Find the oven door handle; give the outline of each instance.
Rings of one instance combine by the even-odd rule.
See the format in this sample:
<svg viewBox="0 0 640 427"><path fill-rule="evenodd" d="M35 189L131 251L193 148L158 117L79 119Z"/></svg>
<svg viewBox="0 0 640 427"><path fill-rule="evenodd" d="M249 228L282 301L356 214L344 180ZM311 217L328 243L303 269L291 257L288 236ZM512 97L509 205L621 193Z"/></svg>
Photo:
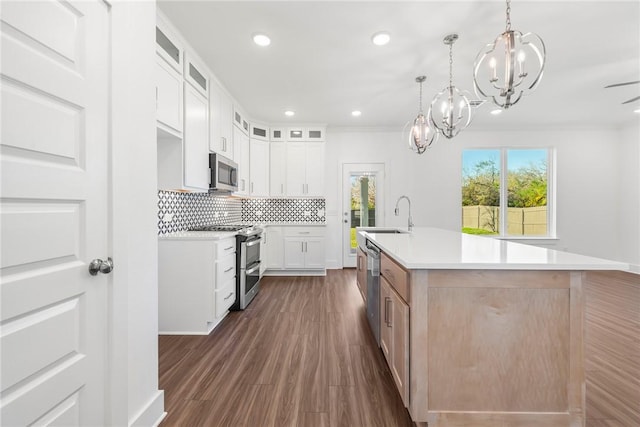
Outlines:
<svg viewBox="0 0 640 427"><path fill-rule="evenodd" d="M248 275L255 272L256 271L260 268L260 263L259 261L255 263L254 263L252 268L246 270L245 274Z"/></svg>
<svg viewBox="0 0 640 427"><path fill-rule="evenodd" d="M259 237L243 244L247 247L250 247L260 243L260 242L262 239L262 237Z"/></svg>

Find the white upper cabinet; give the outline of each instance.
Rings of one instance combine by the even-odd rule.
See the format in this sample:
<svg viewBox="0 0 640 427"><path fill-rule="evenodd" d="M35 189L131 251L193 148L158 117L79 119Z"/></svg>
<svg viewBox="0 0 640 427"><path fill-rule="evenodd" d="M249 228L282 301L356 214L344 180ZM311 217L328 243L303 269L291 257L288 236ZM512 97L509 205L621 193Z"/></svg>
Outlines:
<svg viewBox="0 0 640 427"><path fill-rule="evenodd" d="M323 142L288 142L286 148L286 191L288 196L324 196L324 155L325 147Z"/></svg>
<svg viewBox="0 0 640 427"><path fill-rule="evenodd" d="M235 194L243 196L249 195L250 188L250 140L248 134L244 133L239 127L234 126L233 131L234 157L235 161L238 165L238 189Z"/></svg>
<svg viewBox="0 0 640 427"><path fill-rule="evenodd" d="M325 142L325 127L315 126L311 126L309 127L291 127L287 128L286 135L287 142L288 141L294 142L298 141L319 142Z"/></svg>
<svg viewBox="0 0 640 427"><path fill-rule="evenodd" d="M183 45L175 33L171 30L169 26L159 14L156 19L156 52L161 57L177 72L182 76L183 66L183 54L184 50Z"/></svg>
<svg viewBox="0 0 640 427"><path fill-rule="evenodd" d="M175 136L181 136L183 129L183 81L182 76L163 59L158 58L156 62L156 115L159 128Z"/></svg>
<svg viewBox="0 0 640 427"><path fill-rule="evenodd" d="M249 194L252 196L269 196L269 142L250 138L250 179Z"/></svg>
<svg viewBox="0 0 640 427"><path fill-rule="evenodd" d="M185 108L185 120L183 146L184 154L184 186L190 188L202 190L208 190L209 186L209 142L208 101L196 88L189 84L185 83L185 100L184 104Z"/></svg>
<svg viewBox="0 0 640 427"><path fill-rule="evenodd" d="M305 139L305 129L302 127L289 127L291 128L287 128L287 133L286 135L287 141L290 141L294 142L299 141L304 141Z"/></svg>
<svg viewBox="0 0 640 427"><path fill-rule="evenodd" d="M157 54L156 77L156 103L158 127L169 134L180 137L183 130L183 80L182 76L183 62L183 47L178 38L163 20L158 16L156 28L156 50Z"/></svg>
<svg viewBox="0 0 640 427"><path fill-rule="evenodd" d="M233 102L226 92L222 89L214 79L210 79L209 101L210 111L210 150L230 159L234 160L233 135Z"/></svg>
<svg viewBox="0 0 640 427"><path fill-rule="evenodd" d="M310 141L325 142L325 127L304 127L305 141Z"/></svg>
<svg viewBox="0 0 640 427"><path fill-rule="evenodd" d="M234 105L233 118L233 124L246 134L249 135L250 127L249 122L247 121L245 113L236 105Z"/></svg>
<svg viewBox="0 0 640 427"><path fill-rule="evenodd" d="M269 131L269 127L258 123L251 123L250 128L250 136L252 140L269 141L270 136Z"/></svg>
<svg viewBox="0 0 640 427"><path fill-rule="evenodd" d="M285 141L286 141L286 137L287 129L285 128L275 127L277 128L271 127L270 132L270 141L274 142Z"/></svg>
<svg viewBox="0 0 640 427"><path fill-rule="evenodd" d="M192 55L187 52L185 54L184 67L185 65L184 73L185 81L191 84L196 89L206 98L208 98L209 92L209 78L204 66Z"/></svg>
<svg viewBox="0 0 640 427"><path fill-rule="evenodd" d="M270 173L270 188L269 195L273 197L284 197L287 195L286 190L286 147L285 142L272 141L270 144L270 163L269 167Z"/></svg>

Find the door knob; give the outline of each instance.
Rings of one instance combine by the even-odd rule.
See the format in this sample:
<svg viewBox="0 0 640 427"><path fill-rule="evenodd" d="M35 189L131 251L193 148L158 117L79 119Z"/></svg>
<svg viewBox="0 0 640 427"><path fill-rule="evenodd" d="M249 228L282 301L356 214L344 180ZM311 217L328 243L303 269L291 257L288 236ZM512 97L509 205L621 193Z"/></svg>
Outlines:
<svg viewBox="0 0 640 427"><path fill-rule="evenodd" d="M114 266L112 258L108 257L109 258L105 261L96 258L89 263L89 273L93 276L97 275L99 272L104 274L108 274L112 271Z"/></svg>

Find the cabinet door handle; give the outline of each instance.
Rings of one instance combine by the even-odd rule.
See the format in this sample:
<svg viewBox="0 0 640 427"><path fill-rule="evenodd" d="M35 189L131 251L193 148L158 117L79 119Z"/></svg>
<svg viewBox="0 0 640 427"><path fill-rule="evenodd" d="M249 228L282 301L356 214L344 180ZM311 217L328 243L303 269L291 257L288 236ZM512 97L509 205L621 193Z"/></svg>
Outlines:
<svg viewBox="0 0 640 427"><path fill-rule="evenodd" d="M251 182L250 187L250 192L253 193L254 191L254 184L255 183Z"/></svg>
<svg viewBox="0 0 640 427"><path fill-rule="evenodd" d="M234 267L232 266L230 267L225 270L224 269L224 273L226 273L234 269Z"/></svg>
<svg viewBox="0 0 640 427"><path fill-rule="evenodd" d="M281 192L282 196L284 194L284 190L282 182L281 184Z"/></svg>
<svg viewBox="0 0 640 427"><path fill-rule="evenodd" d="M304 242L305 252L308 252L308 245L307 247L308 243L306 242Z"/></svg>
<svg viewBox="0 0 640 427"><path fill-rule="evenodd" d="M389 297L385 297L385 322L387 325L387 327L392 327L391 318L391 317L389 314L389 303L391 303L391 299Z"/></svg>
<svg viewBox="0 0 640 427"><path fill-rule="evenodd" d="M232 291L228 296L224 298L225 301L231 297L232 297L234 293Z"/></svg>
<svg viewBox="0 0 640 427"><path fill-rule="evenodd" d="M235 248L235 246L232 246L225 248L224 251L228 251Z"/></svg>

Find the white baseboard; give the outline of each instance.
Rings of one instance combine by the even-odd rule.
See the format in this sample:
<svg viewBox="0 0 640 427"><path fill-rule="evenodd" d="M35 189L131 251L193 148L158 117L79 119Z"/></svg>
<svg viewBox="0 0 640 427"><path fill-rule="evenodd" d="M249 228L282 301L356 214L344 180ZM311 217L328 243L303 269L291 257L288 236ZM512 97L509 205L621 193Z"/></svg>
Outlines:
<svg viewBox="0 0 640 427"><path fill-rule="evenodd" d="M164 391L159 389L148 403L129 423L129 427L147 427L151 426L155 427L159 425L161 421L165 418L167 414L164 410Z"/></svg>
<svg viewBox="0 0 640 427"><path fill-rule="evenodd" d="M321 270L266 270L263 275L266 276L326 276L326 268Z"/></svg>

